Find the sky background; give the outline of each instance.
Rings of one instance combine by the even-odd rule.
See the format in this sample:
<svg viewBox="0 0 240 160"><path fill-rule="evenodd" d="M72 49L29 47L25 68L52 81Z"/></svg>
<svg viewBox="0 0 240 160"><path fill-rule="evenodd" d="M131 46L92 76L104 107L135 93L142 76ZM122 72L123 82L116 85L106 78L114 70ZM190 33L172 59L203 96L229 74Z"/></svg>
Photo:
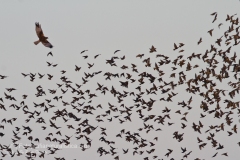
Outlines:
<svg viewBox="0 0 240 160"><path fill-rule="evenodd" d="M219 39L230 24L225 21L227 14L231 15L235 14L239 15L240 2L236 0L225 1L221 0L201 1L184 0L180 1L134 1L112 1L108 0L98 1L78 1L74 0L70 2L61 0L57 1L41 1L18 0L12 1L0 0L0 20L1 24L0 31L0 75L5 75L9 78L0 81L0 97L4 97L5 88L14 88L18 90L11 93L18 99L18 104L22 101L20 97L24 94L30 95L26 101L30 109L34 111L33 102L41 103L44 99L53 97L35 98L37 85L42 85L45 90L57 88L56 83L60 83L61 70L67 70L66 76L75 83L82 84L83 72L108 71L115 73L120 73L124 72L119 67L124 64L130 66L131 62L138 65L139 72L145 70L153 74L153 69L145 68L140 58L136 59L136 54L145 54L145 58L150 57L154 59L157 54L164 54L172 60L181 54L173 51L173 43L185 43L183 55L189 56L194 52L203 54L218 37ZM122 128L136 132L143 124L136 113L132 117L132 122L120 125L116 118L111 124L106 120L102 123L97 123L94 118L87 115L78 115L91 119L94 126L107 127L107 139L114 140L120 159L142 159L147 156L151 159L153 155L157 155L161 158L167 159L164 155L170 147L174 151L168 159L173 158L178 159L182 158L180 147L187 147L187 151L193 151L188 159L193 159L198 157L202 159L209 159L218 151L217 160L232 159L240 157L238 144L240 140L236 133L229 138L226 132L218 133L216 139L225 146L224 150L216 151L206 139L209 134L205 133L200 135L191 128L193 122L198 122L200 113L199 104L202 100L196 95L192 104L193 108L187 117L189 121L185 130L181 130L179 121L182 117L173 112L181 108L176 103L183 100L187 101L191 95L185 92L185 88L181 86L175 90L178 94L173 103L156 102L158 108L146 114L161 114L165 106L172 109L171 114L171 122L176 123L174 127L158 125L154 127L161 128L161 132L152 133L140 132L143 137L156 143L157 150L152 155L132 156L133 147L123 139L115 138ZM99 145L107 148L106 144L99 141L101 132L99 128L89 136L93 139L92 147L84 152L79 149L66 149L54 156L69 159L113 159L113 156L107 155L100 158L96 152ZM22 126L27 117L21 112L10 109L6 112L0 109L0 120L18 117L18 121L12 126L6 125L4 131L6 139L0 138L1 144L10 144L14 126ZM54 47L51 49L44 47L41 43L36 46L32 43L38 39L35 30L35 21L40 23L44 33ZM102 75L95 78L85 86L83 86L83 90L89 89L96 94L97 82L110 86L119 84L119 80L105 81ZM104 104L105 108L100 111L96 111L96 115L104 113L108 109L107 102L119 105L109 93L104 96L100 95L93 101L91 105ZM28 78L23 78L22 73L30 73L52 74L56 77L51 81L47 80L46 74L42 81L37 78L31 83ZM120 57L127 56L124 61L118 60L118 68L109 67L105 62L112 57L115 50L122 50L115 55ZM31 121L26 125L33 126L34 133L32 135L44 139L48 133L54 130L50 127L44 132ZM217 119L211 116L200 121L205 125L204 131L208 130L209 126L223 123L225 118ZM172 139L172 133L177 130L184 135L184 141L180 143ZM200 69L186 73L190 77L206 66L202 61L195 59L193 63L198 64ZM198 148L196 137L200 137L208 144L201 152ZM221 89L232 90L226 83L235 80L231 77L222 83L216 82ZM157 53L149 55L149 49L153 44L157 49ZM214 17L209 15L214 12L218 13L217 22L211 23ZM162 66L159 68L167 73L172 72L170 67ZM47 121L53 114L54 109L47 114L42 115ZM46 62L58 64L57 68L48 67ZM70 102L72 96L69 92L63 99ZM128 106L134 105L131 97L125 101ZM81 72L74 72L75 65L82 67ZM238 116L234 114L233 124L238 124ZM123 155L122 148L129 149L129 154ZM213 37L209 37L208 31L214 28ZM198 47L197 42L201 36L204 41ZM94 63L94 68L88 69L87 63ZM152 141L155 136L159 136L158 142ZM74 135L65 128L66 135ZM229 157L221 156L224 152L228 152ZM154 99L160 99L162 95L155 95ZM240 98L238 94L233 100L238 101ZM24 137L21 143L29 143ZM46 56L51 50L53 57ZM97 54L102 54L96 59L92 58ZM79 54L84 50L89 50L85 54ZM218 23L224 23L219 30ZM231 50L238 52L238 46ZM6 100L6 106L13 103ZM134 84L128 90L135 89ZM83 55L89 56L85 61ZM76 142L72 138L72 143L81 144ZM167 75L166 80L171 81ZM56 124L61 125L62 120ZM119 90L124 89L118 86ZM228 48L223 45L223 49ZM54 157L50 155L46 158ZM41 143L50 143L44 141ZM59 106L62 110L64 107ZM188 110L184 109L183 113ZM231 130L232 126L227 129Z"/></svg>

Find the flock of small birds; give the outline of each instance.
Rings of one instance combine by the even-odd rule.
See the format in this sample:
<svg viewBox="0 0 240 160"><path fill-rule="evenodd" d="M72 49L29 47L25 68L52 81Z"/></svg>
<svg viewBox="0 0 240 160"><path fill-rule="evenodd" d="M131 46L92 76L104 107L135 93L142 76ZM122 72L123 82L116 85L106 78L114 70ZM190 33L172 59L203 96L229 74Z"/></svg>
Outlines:
<svg viewBox="0 0 240 160"><path fill-rule="evenodd" d="M55 147L48 147L37 153L33 152L39 143L43 143L63 145L77 144L77 153L92 150L91 154L96 152L103 159L111 157L115 160L124 159L125 154L136 156L140 159L148 160L153 159L175 159L174 153L179 153L183 156L176 159L187 159L202 160L203 155L195 154L194 147L188 148L183 145L178 149L172 145L164 150L159 150L158 145L162 143L161 139L173 138L176 143L184 144L187 129L193 131L191 138L193 142L201 152L209 146L208 152L212 152L212 158L222 156L231 157L222 140L218 138L218 134L223 134L227 139L238 133L237 118L240 114L240 98L239 94L240 86L239 74L240 68L236 52L231 50L240 43L239 27L239 21L236 15L227 15L225 23L218 24L216 28L208 30L206 34L209 40L214 35L214 31L228 25L227 30L208 48L202 53L194 53L187 55L184 43L174 43L172 54L177 56L173 60L168 55L160 54L155 46L151 46L148 53L136 55L136 59L130 64L123 63L127 57L121 50L117 50L104 62L98 61L102 54L93 55L94 62L73 65L72 69L78 76L82 75L80 80L75 82L67 76L68 70L59 69L60 78L56 75L48 73L21 73L22 78L36 85L34 95L23 94L16 88L7 87L0 98L0 109L1 113L0 124L0 145L1 159L9 159L20 156L27 159L46 158L53 155L56 160L64 160L69 158L57 156L62 149ZM39 23L36 23L36 30L39 40L33 43L37 44L41 42L45 46L51 48L53 47L44 35ZM123 71L119 73L101 70L93 67L98 63L109 66L109 69ZM50 88L44 88L40 82L45 79L56 84ZM86 61L91 57L88 50L84 50L78 54ZM56 69L62 65L46 61L45 64L51 69L56 68L53 73L57 73ZM4 118L4 115L10 114L14 109L21 116L14 118ZM11 136L11 141L15 148L12 148L10 144L3 144L1 139ZM24 153L20 152L19 146L23 139L31 145L24 145L22 149L30 151ZM175 129L173 133L162 136L169 127ZM216 119L218 123L214 124L210 121L203 123L206 118ZM180 97L181 101L176 101L181 94L189 95L188 100ZM200 46L205 40L201 37L196 42L196 46ZM214 11L212 23L216 23L218 14ZM15 125L16 121L24 120L24 124L20 126ZM0 75L0 81L8 80L8 76ZM101 79L102 76L105 81L93 83L94 79ZM236 142L232 147L240 147L240 142ZM47 57L54 57L54 53L48 52ZM220 84L226 83L228 87L223 89ZM191 114L195 114L194 120L187 117ZM118 133L115 135L111 135L113 129ZM22 98L16 98L16 94L21 94ZM113 128L105 127L112 123ZM131 129L125 126L132 123ZM81 69L85 64L88 69ZM171 72L164 71L167 67ZM172 121L173 117L179 121ZM142 126L136 130L137 125ZM128 144L123 146L120 142Z"/></svg>

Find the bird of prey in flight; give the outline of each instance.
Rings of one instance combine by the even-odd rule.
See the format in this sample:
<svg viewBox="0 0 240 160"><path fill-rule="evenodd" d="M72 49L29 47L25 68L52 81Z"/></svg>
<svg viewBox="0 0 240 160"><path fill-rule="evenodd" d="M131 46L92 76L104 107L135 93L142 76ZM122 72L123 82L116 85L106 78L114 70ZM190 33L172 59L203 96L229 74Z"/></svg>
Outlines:
<svg viewBox="0 0 240 160"><path fill-rule="evenodd" d="M48 43L48 39L47 41L48 37L45 37L42 30L41 25L37 22L35 23L36 27L36 33L39 39L39 40L34 42L35 46L36 45L41 42L45 47L53 48L51 47L53 47L51 43L49 41Z"/></svg>

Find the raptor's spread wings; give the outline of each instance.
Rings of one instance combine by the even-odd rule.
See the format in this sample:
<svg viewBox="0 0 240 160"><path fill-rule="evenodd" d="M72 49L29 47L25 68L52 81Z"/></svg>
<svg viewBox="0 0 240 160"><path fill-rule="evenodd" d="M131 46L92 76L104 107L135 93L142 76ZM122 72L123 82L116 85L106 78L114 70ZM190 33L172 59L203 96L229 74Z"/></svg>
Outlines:
<svg viewBox="0 0 240 160"><path fill-rule="evenodd" d="M41 25L37 22L35 23L36 27L36 33L39 38L39 39L43 37L45 37L42 30Z"/></svg>

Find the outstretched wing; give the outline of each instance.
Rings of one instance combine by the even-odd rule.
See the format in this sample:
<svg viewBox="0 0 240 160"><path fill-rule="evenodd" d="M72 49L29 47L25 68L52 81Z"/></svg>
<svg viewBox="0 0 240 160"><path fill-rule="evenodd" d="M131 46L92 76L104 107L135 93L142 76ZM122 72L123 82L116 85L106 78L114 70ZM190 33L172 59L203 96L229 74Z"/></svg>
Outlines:
<svg viewBox="0 0 240 160"><path fill-rule="evenodd" d="M37 22L35 23L36 27L36 33L40 40L41 37L45 37L41 28L41 25Z"/></svg>
<svg viewBox="0 0 240 160"><path fill-rule="evenodd" d="M52 48L53 47L51 43L46 40L42 41L42 44L47 47Z"/></svg>
<svg viewBox="0 0 240 160"><path fill-rule="evenodd" d="M51 124L51 126L55 126L55 124L50 120L49 120Z"/></svg>

